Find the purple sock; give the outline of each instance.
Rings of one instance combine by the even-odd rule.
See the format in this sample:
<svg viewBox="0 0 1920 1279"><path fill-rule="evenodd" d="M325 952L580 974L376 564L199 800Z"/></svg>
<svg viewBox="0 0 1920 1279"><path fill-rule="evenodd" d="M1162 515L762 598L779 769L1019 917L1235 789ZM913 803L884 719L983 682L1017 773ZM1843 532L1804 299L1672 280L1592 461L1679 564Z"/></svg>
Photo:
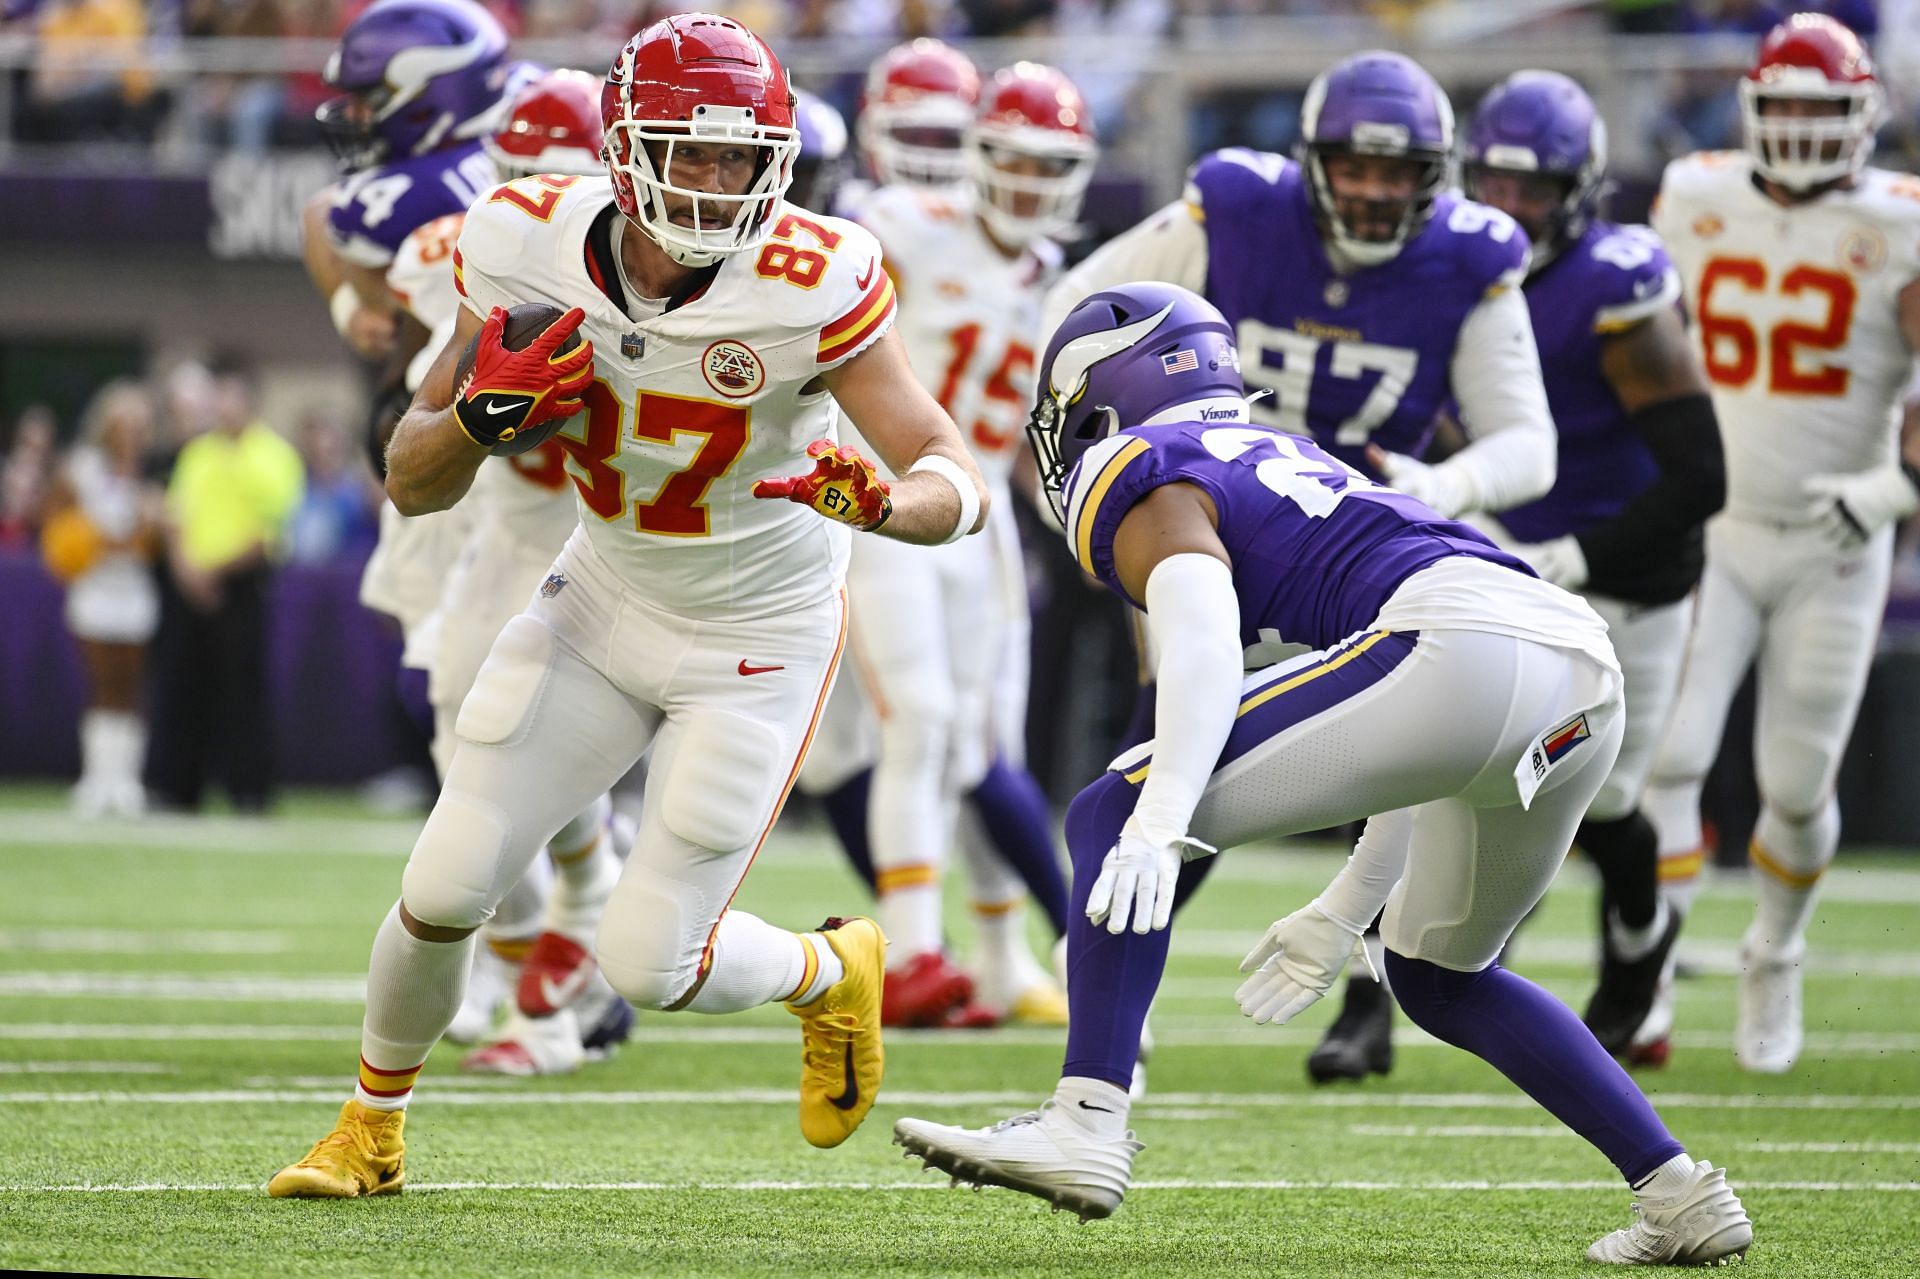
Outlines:
<svg viewBox="0 0 1920 1279"><path fill-rule="evenodd" d="M1044 910L1056 936L1066 933L1067 888L1052 834L1050 806L1036 779L1023 767L1017 767L996 756L984 777L968 797L994 847L1022 878L1033 900Z"/></svg>
<svg viewBox="0 0 1920 1279"><path fill-rule="evenodd" d="M1397 1002L1412 1021L1441 1040L1478 1055L1609 1158L1631 1185L1638 1183L1685 1149L1669 1133L1646 1097L1567 1006L1540 987L1496 964L1478 973L1458 972L1386 951L1386 974Z"/></svg>
<svg viewBox="0 0 1920 1279"><path fill-rule="evenodd" d="M1129 931L1115 936L1086 919L1085 906L1093 882L1138 797L1138 790L1117 773L1108 773L1081 791L1069 808L1065 829L1074 871L1068 942L1069 1035L1062 1075L1100 1079L1124 1089L1130 1086L1143 1025L1164 969L1169 946L1170 929L1137 935Z"/></svg>
<svg viewBox="0 0 1920 1279"><path fill-rule="evenodd" d="M872 776L871 768L857 773L832 791L817 797L851 865L870 889L875 891L876 881L868 832L869 799Z"/></svg>

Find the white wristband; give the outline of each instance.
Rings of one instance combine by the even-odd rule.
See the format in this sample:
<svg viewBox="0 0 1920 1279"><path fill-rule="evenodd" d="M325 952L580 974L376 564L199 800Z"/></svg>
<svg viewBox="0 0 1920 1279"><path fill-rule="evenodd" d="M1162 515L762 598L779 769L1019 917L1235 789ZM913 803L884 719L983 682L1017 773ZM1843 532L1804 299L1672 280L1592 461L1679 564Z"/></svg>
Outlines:
<svg viewBox="0 0 1920 1279"><path fill-rule="evenodd" d="M351 283L342 282L336 289L329 299L329 310L335 328L343 338L347 335L352 318L361 306L357 291Z"/></svg>
<svg viewBox="0 0 1920 1279"><path fill-rule="evenodd" d="M921 458L909 468L908 474L925 472L937 475L944 479L954 488L960 504L960 513L952 532L938 544L944 545L956 542L971 532L980 512L979 495L971 479L957 463L944 456L933 454Z"/></svg>

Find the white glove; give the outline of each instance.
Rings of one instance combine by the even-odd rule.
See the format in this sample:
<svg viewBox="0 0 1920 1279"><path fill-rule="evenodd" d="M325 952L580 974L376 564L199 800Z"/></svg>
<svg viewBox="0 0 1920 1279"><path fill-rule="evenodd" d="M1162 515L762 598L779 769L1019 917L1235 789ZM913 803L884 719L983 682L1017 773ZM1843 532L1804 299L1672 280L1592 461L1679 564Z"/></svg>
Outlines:
<svg viewBox="0 0 1920 1279"><path fill-rule="evenodd" d="M1125 932L1131 919L1133 933L1142 934L1166 928L1170 921L1179 870L1184 861L1215 854L1218 850L1197 840L1183 838L1168 844L1158 844L1141 835L1131 817L1123 828L1118 843L1106 855L1100 872L1090 891L1085 914L1095 925L1104 921L1110 934Z"/></svg>
<svg viewBox="0 0 1920 1279"><path fill-rule="evenodd" d="M1443 517L1451 519L1474 505L1469 486L1456 470L1444 464L1430 465L1417 459L1369 445L1367 458L1395 489L1426 504Z"/></svg>
<svg viewBox="0 0 1920 1279"><path fill-rule="evenodd" d="M1357 948L1370 973L1378 980L1361 939L1362 933L1333 918L1317 900L1273 924L1240 966L1240 971L1254 973L1235 992L1242 1013L1259 1024L1284 1024L1324 996Z"/></svg>
<svg viewBox="0 0 1920 1279"><path fill-rule="evenodd" d="M1839 550L1853 550L1864 544L1880 528L1920 510L1920 495L1904 467L1889 465L1853 474L1827 474L1811 476L1804 482L1807 493L1814 499L1816 524L1823 538Z"/></svg>
<svg viewBox="0 0 1920 1279"><path fill-rule="evenodd" d="M1588 580L1588 566L1583 553L1574 536L1567 535L1544 542L1523 544L1506 548L1513 554L1527 563L1541 579L1555 586L1570 590L1579 590Z"/></svg>

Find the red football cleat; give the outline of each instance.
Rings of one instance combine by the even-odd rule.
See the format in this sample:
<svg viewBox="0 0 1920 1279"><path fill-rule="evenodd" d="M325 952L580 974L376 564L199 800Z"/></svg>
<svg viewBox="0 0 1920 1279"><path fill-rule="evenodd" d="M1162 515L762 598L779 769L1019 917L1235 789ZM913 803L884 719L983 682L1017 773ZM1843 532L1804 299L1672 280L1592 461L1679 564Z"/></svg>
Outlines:
<svg viewBox="0 0 1920 1279"><path fill-rule="evenodd" d="M561 933L545 932L539 936L524 962L517 987L516 1002L520 1012L531 1018L545 1018L572 1004L586 989L596 970L596 964L590 952Z"/></svg>
<svg viewBox="0 0 1920 1279"><path fill-rule="evenodd" d="M1001 1024L1002 1017L990 1008L970 1002L950 1008L938 1025L940 1028L966 1030L991 1029Z"/></svg>
<svg viewBox="0 0 1920 1279"><path fill-rule="evenodd" d="M925 952L910 959L902 968L887 970L883 990L881 1020L886 1027L932 1027L945 1025L948 1013L969 1003L973 993L973 980L938 952Z"/></svg>
<svg viewBox="0 0 1920 1279"><path fill-rule="evenodd" d="M1668 1065L1671 1049L1670 1038L1664 1036L1642 1044L1630 1045L1625 1055L1629 1067L1659 1069Z"/></svg>

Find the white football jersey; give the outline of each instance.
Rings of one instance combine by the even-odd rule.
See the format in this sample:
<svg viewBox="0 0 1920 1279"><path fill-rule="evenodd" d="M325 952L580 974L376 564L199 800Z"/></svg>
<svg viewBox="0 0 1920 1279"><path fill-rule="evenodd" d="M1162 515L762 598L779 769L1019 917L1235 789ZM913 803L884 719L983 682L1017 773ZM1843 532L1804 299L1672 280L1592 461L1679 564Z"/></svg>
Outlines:
<svg viewBox="0 0 1920 1279"><path fill-rule="evenodd" d="M455 257L456 283L473 311L537 300L586 311L581 333L594 347L596 380L586 393L587 406L560 433L585 535L599 557L656 606L692 618L742 620L798 609L831 595L843 581L850 529L794 502L753 498L755 481L811 471L805 447L815 439L838 439L838 407L815 379L871 346L893 322L894 294L873 236L855 224L781 204L772 238L760 249L723 258L704 289L670 310L658 301L627 298L617 269L600 267L588 235L600 218L616 263L622 234L638 234L614 208L608 179L542 176L497 187L469 211Z"/></svg>
<svg viewBox="0 0 1920 1279"><path fill-rule="evenodd" d="M550 441L524 454L482 462L466 500L477 523L505 526L515 541L546 554L557 553L578 520L565 472L564 453L558 442ZM418 227L402 244L387 274L388 287L400 305L430 332L430 338L409 364L407 386L414 390L453 334L462 302L454 281L453 256L466 215L452 213Z"/></svg>
<svg viewBox="0 0 1920 1279"><path fill-rule="evenodd" d="M1004 489L1019 449L1026 447L1024 432L1032 402L1042 299L1061 271L1062 254L1056 245L1042 239L1010 259L988 238L974 212L974 198L969 187L936 191L891 185L869 192L858 209L859 222L877 236L900 294L899 326L911 364L920 380L953 418L991 488Z"/></svg>
<svg viewBox="0 0 1920 1279"><path fill-rule="evenodd" d="M1913 373L1913 359L1898 325L1897 296L1920 272L1920 179L1867 167L1851 189L1831 191L1802 206L1782 207L1756 189L1750 157L1739 151L1692 155L1669 164L1651 221L1681 274L1687 304L1702 350L1726 454L1729 514L1792 524L1812 521L1816 503L1801 488L1806 476L1858 472L1888 464L1895 454L1900 401Z"/></svg>

